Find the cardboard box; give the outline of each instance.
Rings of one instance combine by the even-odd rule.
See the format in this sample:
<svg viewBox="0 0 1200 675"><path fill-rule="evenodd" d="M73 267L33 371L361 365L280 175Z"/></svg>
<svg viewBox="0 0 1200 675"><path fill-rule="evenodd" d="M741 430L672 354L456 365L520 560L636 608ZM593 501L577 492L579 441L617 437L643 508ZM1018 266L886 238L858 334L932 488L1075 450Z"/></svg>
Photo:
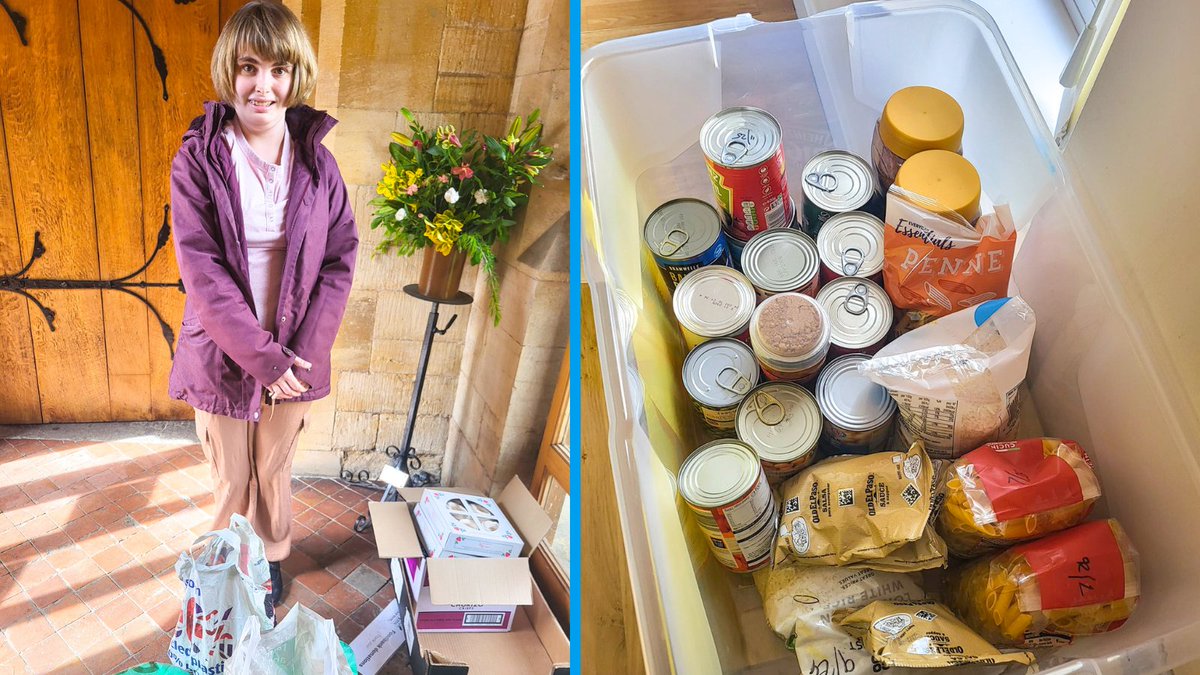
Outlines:
<svg viewBox="0 0 1200 675"><path fill-rule="evenodd" d="M514 478L496 501L526 543L515 558L445 558L429 557L416 533L414 510L429 490L405 488L398 491L403 502L369 503L373 528L381 557L413 561L401 576L409 580L417 629L464 632L497 632L511 629L517 606L531 605L533 584L527 555L541 542L553 524L551 520L520 481Z"/></svg>
<svg viewBox="0 0 1200 675"><path fill-rule="evenodd" d="M413 510L421 537L430 557L519 557L524 544L518 532L509 521L496 501L486 497L427 488Z"/></svg>
<svg viewBox="0 0 1200 675"><path fill-rule="evenodd" d="M516 608L512 630L505 633L429 633L415 630L415 611L408 584L399 559L393 559L391 563L394 587L401 610L401 626L405 636L405 646L414 675L570 675L570 647L569 642L536 585L532 587L532 604Z"/></svg>
<svg viewBox="0 0 1200 675"><path fill-rule="evenodd" d="M389 558L396 596L401 610L400 622L415 675L534 675L570 675L570 644L530 574L528 554L546 535L553 523L521 482L514 478L497 500L526 543L520 557L491 559L427 558L417 536L412 509L425 490L408 488L398 490L403 502L369 503L380 558ZM465 616L484 607L512 606L507 632L493 627L490 632L479 632L464 619L455 632L418 630L421 606L443 613L457 605L471 605L459 613ZM410 572L407 560L415 562Z"/></svg>
<svg viewBox="0 0 1200 675"><path fill-rule="evenodd" d="M430 594L426 558L409 558L398 561L414 597L417 630L423 632L463 632L510 631L517 606L513 604L499 605L455 604L443 606L433 604Z"/></svg>

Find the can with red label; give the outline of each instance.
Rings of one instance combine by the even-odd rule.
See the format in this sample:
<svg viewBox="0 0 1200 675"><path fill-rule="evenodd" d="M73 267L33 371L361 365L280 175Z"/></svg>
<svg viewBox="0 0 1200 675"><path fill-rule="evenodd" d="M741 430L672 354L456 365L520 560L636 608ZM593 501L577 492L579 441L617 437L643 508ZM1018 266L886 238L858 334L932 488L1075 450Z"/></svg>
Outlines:
<svg viewBox="0 0 1200 675"><path fill-rule="evenodd" d="M723 110L710 117L701 128L700 145L705 156L717 203L724 214L729 235L741 241L747 241L756 233L771 228L792 226L795 216L795 206L789 194L785 173L785 162L782 141L782 129L773 116L761 109L749 107L735 107Z"/></svg>
<svg viewBox="0 0 1200 675"><path fill-rule="evenodd" d="M884 223L878 218L866 212L854 211L831 216L822 227L816 236L816 245L821 263L821 283L825 284L839 277L867 277L878 284L882 284L882 273L884 262Z"/></svg>
<svg viewBox="0 0 1200 675"><path fill-rule="evenodd" d="M796 292L815 297L819 287L819 262L816 244L805 234L795 229L783 228L761 232L748 242L743 252L741 261L743 273L753 283L759 302L776 293Z"/></svg>
<svg viewBox="0 0 1200 675"><path fill-rule="evenodd" d="M692 510L697 524L707 538L714 557L726 567L737 572L751 572L769 565L774 541L778 506L769 486L758 456L750 446L737 440L717 440L704 445L694 451L683 463L678 473L678 487L680 494Z"/></svg>

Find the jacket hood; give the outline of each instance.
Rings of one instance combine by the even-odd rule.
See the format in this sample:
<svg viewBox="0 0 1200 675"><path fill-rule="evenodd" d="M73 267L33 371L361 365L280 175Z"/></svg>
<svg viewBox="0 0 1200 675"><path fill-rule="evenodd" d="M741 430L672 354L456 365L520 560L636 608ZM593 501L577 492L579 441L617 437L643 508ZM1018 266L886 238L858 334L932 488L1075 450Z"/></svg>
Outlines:
<svg viewBox="0 0 1200 675"><path fill-rule="evenodd" d="M338 121L326 112L302 105L288 109L285 114L285 120L295 144L297 155L308 167L314 175L318 176L317 152L322 140ZM205 112L193 120L182 138L185 143L192 138L198 138L210 157L218 159L222 164L231 159L221 139L221 132L226 122L236 118L236 113L232 105L218 101L209 101L204 104Z"/></svg>

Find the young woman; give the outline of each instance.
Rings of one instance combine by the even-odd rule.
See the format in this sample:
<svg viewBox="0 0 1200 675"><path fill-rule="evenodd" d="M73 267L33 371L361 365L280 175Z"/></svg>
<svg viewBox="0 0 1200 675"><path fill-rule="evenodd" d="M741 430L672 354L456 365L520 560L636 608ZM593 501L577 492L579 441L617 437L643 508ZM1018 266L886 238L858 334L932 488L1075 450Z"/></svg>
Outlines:
<svg viewBox="0 0 1200 675"><path fill-rule="evenodd" d="M171 204L177 260L187 294L178 347L169 382L170 395L195 407L197 433L212 470L216 507L213 529L226 528L232 512L246 516L264 541L273 581L269 601L278 605L284 591L279 563L290 554L292 460L310 403L330 393L330 353L350 292L358 239L351 203L333 156L320 142L337 121L303 104L315 87L316 63L311 44L296 16L279 2L255 0L238 10L220 33L211 61L212 80L221 101L205 103L205 113L193 121L171 166Z"/></svg>

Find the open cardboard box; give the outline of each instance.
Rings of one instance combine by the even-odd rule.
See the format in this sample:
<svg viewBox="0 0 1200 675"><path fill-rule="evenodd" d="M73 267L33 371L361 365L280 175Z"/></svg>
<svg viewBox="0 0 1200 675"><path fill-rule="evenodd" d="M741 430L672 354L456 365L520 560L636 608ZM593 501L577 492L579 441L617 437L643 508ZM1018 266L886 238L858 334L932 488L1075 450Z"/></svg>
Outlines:
<svg viewBox="0 0 1200 675"><path fill-rule="evenodd" d="M371 502L369 507L380 558L389 558L412 668L417 675L460 675L469 672L508 675L547 673L565 675L569 673L569 643L532 578L528 556L552 528L551 520L518 478L514 478L496 500L526 542L521 557L503 559L428 558L421 546L412 510L425 490L414 488L399 489L400 502ZM495 615L500 607L510 608L504 626L481 627L474 622L480 616ZM437 616L432 630L420 629L421 619L432 614ZM461 623L458 629L446 628L454 615ZM420 580L422 567L429 585L413 583ZM445 488L466 494L480 494L467 489ZM410 572L406 560L416 563Z"/></svg>

